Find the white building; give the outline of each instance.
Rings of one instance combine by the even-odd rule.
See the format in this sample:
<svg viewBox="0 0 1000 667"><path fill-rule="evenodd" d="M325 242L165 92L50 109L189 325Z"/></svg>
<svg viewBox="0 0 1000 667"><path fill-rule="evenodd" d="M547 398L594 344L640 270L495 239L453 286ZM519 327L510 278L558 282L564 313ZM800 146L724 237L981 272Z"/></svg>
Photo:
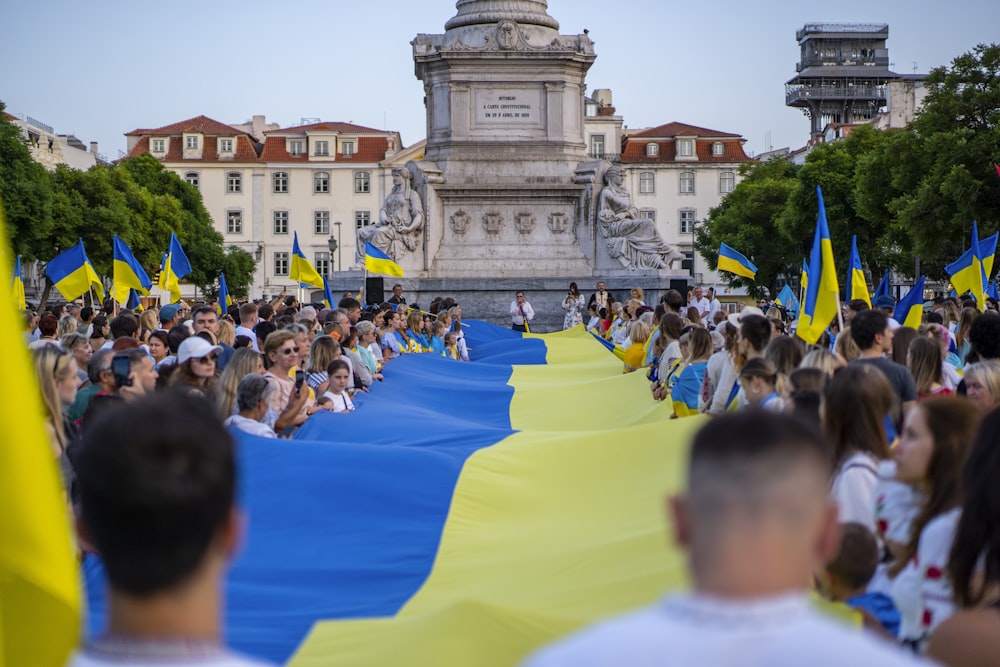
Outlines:
<svg viewBox="0 0 1000 667"><path fill-rule="evenodd" d="M100 162L106 162L105 158L98 153L98 142L90 142L89 147L72 134L57 134L54 128L25 114L16 115L7 113L7 119L18 127L27 140L32 158L51 171L61 164L79 170L86 170Z"/></svg>
<svg viewBox="0 0 1000 667"><path fill-rule="evenodd" d="M259 265L249 293L271 295L282 290L295 291L298 287L288 276L295 232L302 251L323 276L355 264L355 229L372 221L391 186L392 157L409 159L409 152L397 155L402 142L397 132L377 130L347 123L319 122L285 128L266 124L262 115L243 125L229 125L201 116L155 129L138 129L127 133L129 156L147 153L163 162L164 166L201 191L203 201L226 245L239 247L253 254Z"/></svg>
<svg viewBox="0 0 1000 667"><path fill-rule="evenodd" d="M740 179L739 169L742 164L751 161L742 148L746 140L738 134L717 131L677 122L672 122L657 127L627 134L623 143L621 162L627 173L626 185L641 216L654 219L663 239L686 254L685 267L689 269L695 282L704 285L727 284L719 281L718 274L709 270L704 260L695 253L693 246L695 227L708 217L709 209L719 205L725 195L731 192Z"/></svg>

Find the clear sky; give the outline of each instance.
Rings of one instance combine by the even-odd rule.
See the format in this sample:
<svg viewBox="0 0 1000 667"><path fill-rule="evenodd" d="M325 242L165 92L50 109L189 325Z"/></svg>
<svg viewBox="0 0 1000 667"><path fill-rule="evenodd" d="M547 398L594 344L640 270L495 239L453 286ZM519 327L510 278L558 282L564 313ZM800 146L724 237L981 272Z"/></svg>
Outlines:
<svg viewBox="0 0 1000 667"><path fill-rule="evenodd" d="M422 84L414 77L410 42L417 33L439 33L455 11L454 0L290 0L282 3L247 0L233 5L216 0L124 1L35 0L4 3L0 63L0 96L11 113L26 114L85 141L100 141L100 151L114 159L125 146L125 131L160 126L202 114L227 123L243 122L258 113L285 126L297 125L303 117L400 130L405 146L425 137ZM667 0L549 0L549 14L560 22L562 34L577 34L588 28L599 57L587 76L588 89L611 88L618 111L631 129L678 121L744 135L753 154L774 147L800 147L808 137L808 122L799 110L785 107L783 83L794 75L799 53L794 32L808 22L884 22L890 25L888 48L896 72L927 71L982 43L1000 40L1000 3L996 0L886 0L876 3L812 3L790 0L672 2Z"/></svg>

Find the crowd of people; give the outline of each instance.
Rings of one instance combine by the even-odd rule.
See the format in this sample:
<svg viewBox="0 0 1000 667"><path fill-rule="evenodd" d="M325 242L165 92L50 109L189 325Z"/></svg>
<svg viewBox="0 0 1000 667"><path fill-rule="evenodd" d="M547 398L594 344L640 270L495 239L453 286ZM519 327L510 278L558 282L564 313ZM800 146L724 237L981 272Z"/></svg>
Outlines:
<svg viewBox="0 0 1000 667"><path fill-rule="evenodd" d="M695 437L685 494L671 501L675 538L689 555L695 589L642 612L600 626L539 653L531 664L618 664L661 650L690 658L690 664L713 664L730 650L750 651L748 664L774 664L795 655L815 664L913 664L927 656L951 666L994 664L1000 631L1000 410L1000 314L991 308L981 313L969 299L941 299L928 309L918 330L898 325L890 303L852 301L817 344L807 345L790 331L788 314L765 303L728 313L711 293L667 291L654 309L637 288L620 304L600 284L588 303L592 318L577 321L620 348L625 371L646 373L652 396L677 418L702 413L716 415ZM293 296L234 306L221 318L213 304L172 304L135 313L110 306L102 311L71 305L24 317L46 411L51 446L74 504L83 499L84 548L104 553L113 588L144 601L148 585L169 591L198 568L195 560L158 579L129 561L134 555L108 521L133 521L116 510L118 499L141 493L138 483L159 484L166 502L175 491L168 476L156 482L151 469L135 472L136 487L106 466L117 458L112 441L141 441L151 462L165 444L226 469L214 516L196 536L217 580L236 531L232 518L231 444L222 457L200 444L238 430L269 437L288 435L320 411L351 413L357 393L376 390L386 366L400 355L424 353L468 361L459 306L450 299L436 299L427 312L408 306L398 285L390 302L367 310L348 295L334 309L299 304ZM807 593L817 594L852 612L866 633L837 632L808 606ZM567 321L576 321L584 299L573 286L567 296ZM510 311L525 327L533 314L520 292ZM105 419L114 405L136 404L130 419ZM830 655L809 653L814 638L829 645ZM140 527L128 528L136 540L158 543ZM97 643L91 650L113 654L121 645ZM168 419L181 409L191 420ZM141 465L122 457L121 466Z"/></svg>
<svg viewBox="0 0 1000 667"><path fill-rule="evenodd" d="M225 426L269 437L288 436L319 410L341 413L354 411L356 393L373 391L384 378L383 367L403 354L426 353L468 362L470 353L463 332L461 307L451 298L435 298L427 312L407 305L398 285L393 301L366 309L348 294L332 309L320 304L300 304L294 296L280 295L272 301L235 304L221 317L215 303L169 304L133 312L107 302L101 310L74 304L60 305L38 314L26 310L24 336L31 351L49 419L47 423L54 454L58 455L68 476L72 466L65 453L95 414L120 401L131 401L154 392L177 390L195 395L210 403Z"/></svg>

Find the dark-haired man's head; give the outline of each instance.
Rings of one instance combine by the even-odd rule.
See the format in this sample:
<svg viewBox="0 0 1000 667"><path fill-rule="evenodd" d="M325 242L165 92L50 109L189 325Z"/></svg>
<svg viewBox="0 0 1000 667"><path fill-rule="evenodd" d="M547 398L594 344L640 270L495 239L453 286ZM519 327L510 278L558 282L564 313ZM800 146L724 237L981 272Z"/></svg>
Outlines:
<svg viewBox="0 0 1000 667"><path fill-rule="evenodd" d="M750 355L761 354L770 341L773 330L771 323L767 318L760 315L751 314L745 316L740 319L739 337L744 347L743 352Z"/></svg>
<svg viewBox="0 0 1000 667"><path fill-rule="evenodd" d="M891 350L891 342L892 338L887 315L879 309L871 309L857 314L851 321L850 333L853 340L863 352L877 347L884 351ZM888 350L885 349L888 344Z"/></svg>
<svg viewBox="0 0 1000 667"><path fill-rule="evenodd" d="M140 326L138 319L130 313L122 313L110 321L110 333L114 339L131 337L135 338Z"/></svg>
<svg viewBox="0 0 1000 667"><path fill-rule="evenodd" d="M671 289L666 292L661 299L661 301L668 310L667 312L680 313L682 308L686 308L686 303L682 294L678 290Z"/></svg>
<svg viewBox="0 0 1000 667"><path fill-rule="evenodd" d="M979 360L1000 359L1000 316L994 311L987 311L974 319L969 330L969 338L972 351L977 355Z"/></svg>
<svg viewBox="0 0 1000 667"><path fill-rule="evenodd" d="M874 534L864 524L854 523L841 524L841 539L837 557L826 566L826 577L825 588L831 599L837 601L844 601L856 595L864 593L868 584L874 575L879 562L879 548Z"/></svg>
<svg viewBox="0 0 1000 667"><path fill-rule="evenodd" d="M847 307L844 314L846 323L849 324L857 314L870 309L868 303L862 299L853 299L847 303Z"/></svg>
<svg viewBox="0 0 1000 667"><path fill-rule="evenodd" d="M96 546L103 558L112 591L112 605L120 598L145 600L207 583L216 589L227 559L236 542L237 524L234 511L235 471L232 440L207 402L181 393L171 392L109 409L90 424L74 459L80 493L80 522L85 538Z"/></svg>

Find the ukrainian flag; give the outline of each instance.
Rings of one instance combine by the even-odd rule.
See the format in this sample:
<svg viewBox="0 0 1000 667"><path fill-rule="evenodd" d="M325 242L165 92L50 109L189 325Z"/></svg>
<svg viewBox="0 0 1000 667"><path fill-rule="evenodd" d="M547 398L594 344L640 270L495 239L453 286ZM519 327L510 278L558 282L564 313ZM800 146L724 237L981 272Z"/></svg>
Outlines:
<svg viewBox="0 0 1000 667"><path fill-rule="evenodd" d="M366 241L365 250L365 270L375 273L387 275L400 278L404 276L404 270L394 260L382 251Z"/></svg>
<svg viewBox="0 0 1000 667"><path fill-rule="evenodd" d="M797 335L811 345L816 343L833 319L837 316L839 308L839 286L835 269L833 252L821 188L817 186L818 207L819 211L813 246L809 262L809 270L806 291L796 330Z"/></svg>
<svg viewBox="0 0 1000 667"><path fill-rule="evenodd" d="M959 295L969 292L975 300L980 311L985 310L985 302L984 295L987 276L982 255L982 248L978 239L978 223L974 221L970 248L959 259L945 267L955 292ZM991 240L989 239L983 243L988 251ZM989 262L992 270L992 255ZM996 248L993 246L994 254Z"/></svg>
<svg viewBox="0 0 1000 667"><path fill-rule="evenodd" d="M227 638L237 650L277 663L303 667L315 665L515 665L536 647L603 617L654 602L662 593L682 586L687 578L683 552L666 544L663 497L681 490L690 435L706 420L700 416L670 421L670 410L650 399L647 380L640 374L621 375L621 363L581 327L549 335L525 335L481 322L467 322L466 336L475 361L463 365L431 354L405 355L391 363L385 383L355 398L359 409L347 415L319 413L303 425L292 448L275 441L239 435L242 505L250 518L245 551L234 564L227 581ZM86 565L94 633L103 627L105 616L99 561L88 555Z"/></svg>
<svg viewBox="0 0 1000 667"><path fill-rule="evenodd" d="M15 266L12 277L12 292L15 306L20 310L25 310L27 306L23 278L23 273L21 261L21 257L17 256Z"/></svg>
<svg viewBox="0 0 1000 667"><path fill-rule="evenodd" d="M876 289L874 296L876 299L880 296L890 296L890 273L888 268Z"/></svg>
<svg viewBox="0 0 1000 667"><path fill-rule="evenodd" d="M147 295L152 286L152 282L143 268L134 256L129 246L124 243L116 233L113 237L113 279L115 286L115 300L122 305L126 305L130 296L130 291L134 290L140 294Z"/></svg>
<svg viewBox="0 0 1000 667"><path fill-rule="evenodd" d="M289 275L291 279L296 281L303 287L323 288L324 284L323 279L303 253L299 247L296 231L293 238L293 248L290 271Z"/></svg>
<svg viewBox="0 0 1000 667"><path fill-rule="evenodd" d="M326 276L323 276L324 302L327 308L333 309L335 307L332 292L329 286Z"/></svg>
<svg viewBox="0 0 1000 667"><path fill-rule="evenodd" d="M749 259L725 243L721 243L718 262L718 270L725 271L753 280L758 269Z"/></svg>
<svg viewBox="0 0 1000 667"><path fill-rule="evenodd" d="M895 317L893 318L903 326L917 329L923 323L924 307L923 295L925 279L922 275L907 294L901 298L894 311Z"/></svg>
<svg viewBox="0 0 1000 667"><path fill-rule="evenodd" d="M171 293L170 304L181 300L181 293L179 281L192 271L191 265L181 245L172 231L168 252L163 258L158 286L161 290Z"/></svg>
<svg viewBox="0 0 1000 667"><path fill-rule="evenodd" d="M8 298L0 297L0 342L4 349L4 377L11 389L6 400L0 402L0 419L5 425L7 445L0 447L0 533L1 537L0 560L0 664L62 667L79 641L81 588L69 522L65 491L62 487L43 419L45 412L28 352L21 337L23 323L8 292ZM90 277L81 245L75 247L78 256L58 258L56 276L71 276L73 267L82 271L84 288L72 298L86 291ZM6 271L12 264L3 211L0 207L0 271Z"/></svg>
<svg viewBox="0 0 1000 667"><path fill-rule="evenodd" d="M81 296L93 288L100 299L104 298L104 287L86 254L82 239L78 243L55 257L47 264L45 272L56 288L68 302Z"/></svg>
<svg viewBox="0 0 1000 667"><path fill-rule="evenodd" d="M988 281L991 276L998 244L998 239L1000 239L1000 232L998 232L979 243L980 255L985 275Z"/></svg>
<svg viewBox="0 0 1000 667"><path fill-rule="evenodd" d="M857 247L856 235L852 235L851 250L849 265L849 271L846 283L846 291L845 300L850 301L854 299L860 299L866 302L870 308L872 303Z"/></svg>
<svg viewBox="0 0 1000 667"><path fill-rule="evenodd" d="M219 281L218 303L217 310L220 315L224 315L228 312L228 308L234 303L229 293L227 285L225 280L224 273L220 272Z"/></svg>

